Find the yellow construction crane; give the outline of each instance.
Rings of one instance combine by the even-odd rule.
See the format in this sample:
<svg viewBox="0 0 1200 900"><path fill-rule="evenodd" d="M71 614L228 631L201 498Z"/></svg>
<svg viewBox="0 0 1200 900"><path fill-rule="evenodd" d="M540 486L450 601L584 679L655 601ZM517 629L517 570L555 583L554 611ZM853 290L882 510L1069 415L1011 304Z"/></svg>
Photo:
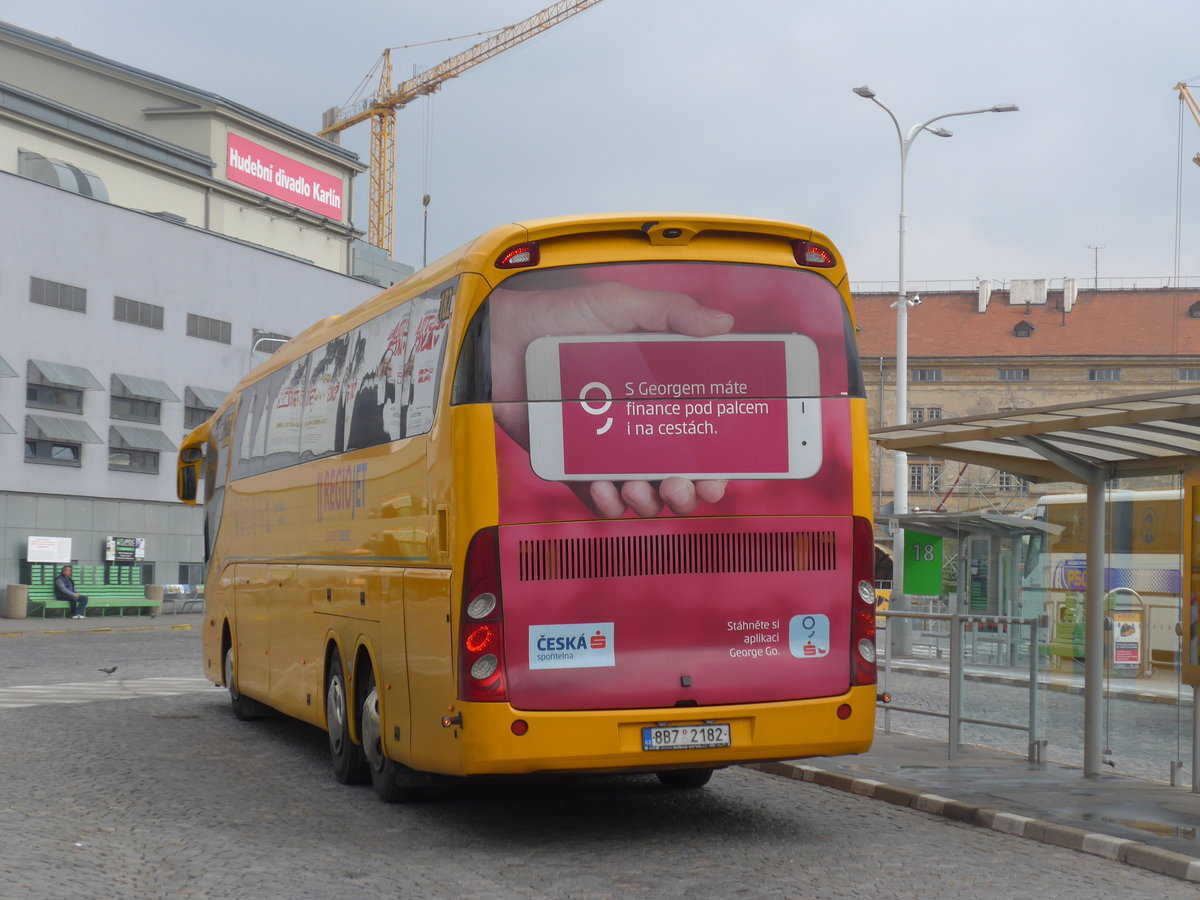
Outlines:
<svg viewBox="0 0 1200 900"><path fill-rule="evenodd" d="M1195 119L1198 125L1200 125L1200 105L1190 91L1188 84L1180 82L1174 88L1178 93L1181 102L1187 106ZM1200 166L1200 153L1197 153L1193 158L1194 163Z"/></svg>
<svg viewBox="0 0 1200 900"><path fill-rule="evenodd" d="M369 161L369 201L368 242L392 253L394 236L395 112L418 97L436 92L444 82L597 4L602 0L561 0L527 19L502 29L483 41L393 88L390 50L384 50L379 87L375 95L352 108L332 108L323 113L322 128L317 134L337 143L342 130L368 119L372 120Z"/></svg>

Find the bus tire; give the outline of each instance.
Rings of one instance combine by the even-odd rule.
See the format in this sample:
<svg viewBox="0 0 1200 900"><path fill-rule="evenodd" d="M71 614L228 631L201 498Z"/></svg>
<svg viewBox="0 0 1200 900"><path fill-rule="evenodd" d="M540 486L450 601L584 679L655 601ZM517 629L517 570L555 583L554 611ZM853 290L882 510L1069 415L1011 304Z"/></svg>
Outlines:
<svg viewBox="0 0 1200 900"><path fill-rule="evenodd" d="M230 696L232 709L236 718L243 721L261 719L266 713L266 707L256 701L240 694L236 686L236 669L233 645L226 646L223 663L224 680Z"/></svg>
<svg viewBox="0 0 1200 900"><path fill-rule="evenodd" d="M382 744L382 724L379 712L378 692L373 671L368 662L360 693L360 732L367 769L374 788L379 798L388 803L411 802L423 799L427 792L427 782L422 775L388 758L385 754Z"/></svg>
<svg viewBox="0 0 1200 900"><path fill-rule="evenodd" d="M332 769L335 777L340 783L349 785L366 783L367 777L366 761L361 747L353 742L350 732L350 706L348 702L345 676L340 656L335 649L331 655L327 680L326 699L326 726Z"/></svg>
<svg viewBox="0 0 1200 900"><path fill-rule="evenodd" d="M655 774L663 786L672 789L697 789L706 785L712 777L714 769L710 768L699 768L697 769L667 770L660 771Z"/></svg>

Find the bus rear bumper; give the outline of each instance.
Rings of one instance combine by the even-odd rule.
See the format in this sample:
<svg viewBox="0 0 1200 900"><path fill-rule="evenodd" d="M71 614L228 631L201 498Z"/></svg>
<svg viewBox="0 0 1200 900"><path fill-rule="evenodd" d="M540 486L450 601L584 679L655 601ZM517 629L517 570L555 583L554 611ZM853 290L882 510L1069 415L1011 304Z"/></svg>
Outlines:
<svg viewBox="0 0 1200 900"><path fill-rule="evenodd" d="M691 708L585 711L522 711L503 703L465 703L461 707L462 772L466 775L559 772L585 773L623 771L653 771L671 768L721 766L773 760L860 753L870 749L874 731L876 686L854 687L841 696L798 701ZM730 746L698 749L644 750L643 728L661 725L687 725L704 723L729 724ZM840 719L837 710L846 705L849 716Z"/></svg>

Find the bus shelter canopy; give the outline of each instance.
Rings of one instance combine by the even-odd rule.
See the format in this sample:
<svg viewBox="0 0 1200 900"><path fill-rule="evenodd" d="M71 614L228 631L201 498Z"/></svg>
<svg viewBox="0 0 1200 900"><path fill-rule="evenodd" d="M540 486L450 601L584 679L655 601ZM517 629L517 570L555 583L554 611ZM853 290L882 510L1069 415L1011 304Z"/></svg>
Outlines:
<svg viewBox="0 0 1200 900"><path fill-rule="evenodd" d="M1084 694L1084 777L1097 777L1101 772L1104 631L1103 576L1093 578L1091 573L1103 573L1105 525L1104 484L1111 478L1180 473L1200 457L1200 390L1192 389L1121 397L1011 411L1007 413L939 420L918 426L901 425L873 430L871 437L888 450L985 466L1019 475L1036 482L1069 481L1088 485L1088 528ZM1193 734L1200 734L1200 666L1184 664L1181 675L1194 690ZM1200 792L1200 742L1193 741L1193 791Z"/></svg>
<svg viewBox="0 0 1200 900"><path fill-rule="evenodd" d="M1200 457L1200 388L1026 409L1011 412L939 420L921 425L903 425L874 429L870 435L885 449L989 467L1016 474L1036 482L1089 482L1098 471L1108 478L1129 477L1177 472Z"/></svg>
<svg viewBox="0 0 1200 900"><path fill-rule="evenodd" d="M975 535L985 535L1009 539L1035 534L1047 534L1056 535L1062 531L1062 526L1022 517L988 513L915 512L896 517L899 525L906 531L910 530L941 537L959 539Z"/></svg>

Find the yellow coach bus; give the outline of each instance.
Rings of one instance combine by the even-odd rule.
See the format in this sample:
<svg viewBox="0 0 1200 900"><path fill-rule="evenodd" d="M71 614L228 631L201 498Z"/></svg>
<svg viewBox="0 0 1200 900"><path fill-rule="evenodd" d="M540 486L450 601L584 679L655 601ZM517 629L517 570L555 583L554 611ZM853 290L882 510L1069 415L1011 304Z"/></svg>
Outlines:
<svg viewBox="0 0 1200 900"><path fill-rule="evenodd" d="M872 741L875 703L875 622L866 404L846 268L831 241L809 228L777 221L674 214L561 218L499 226L344 315L332 316L298 335L242 380L210 420L187 437L179 454L179 497L204 504L207 572L203 654L207 677L228 689L239 718L269 707L326 730L335 776L345 783L369 780L387 801L413 799L445 776L545 772L653 771L667 787L702 787L715 768L746 762L866 751Z"/></svg>

